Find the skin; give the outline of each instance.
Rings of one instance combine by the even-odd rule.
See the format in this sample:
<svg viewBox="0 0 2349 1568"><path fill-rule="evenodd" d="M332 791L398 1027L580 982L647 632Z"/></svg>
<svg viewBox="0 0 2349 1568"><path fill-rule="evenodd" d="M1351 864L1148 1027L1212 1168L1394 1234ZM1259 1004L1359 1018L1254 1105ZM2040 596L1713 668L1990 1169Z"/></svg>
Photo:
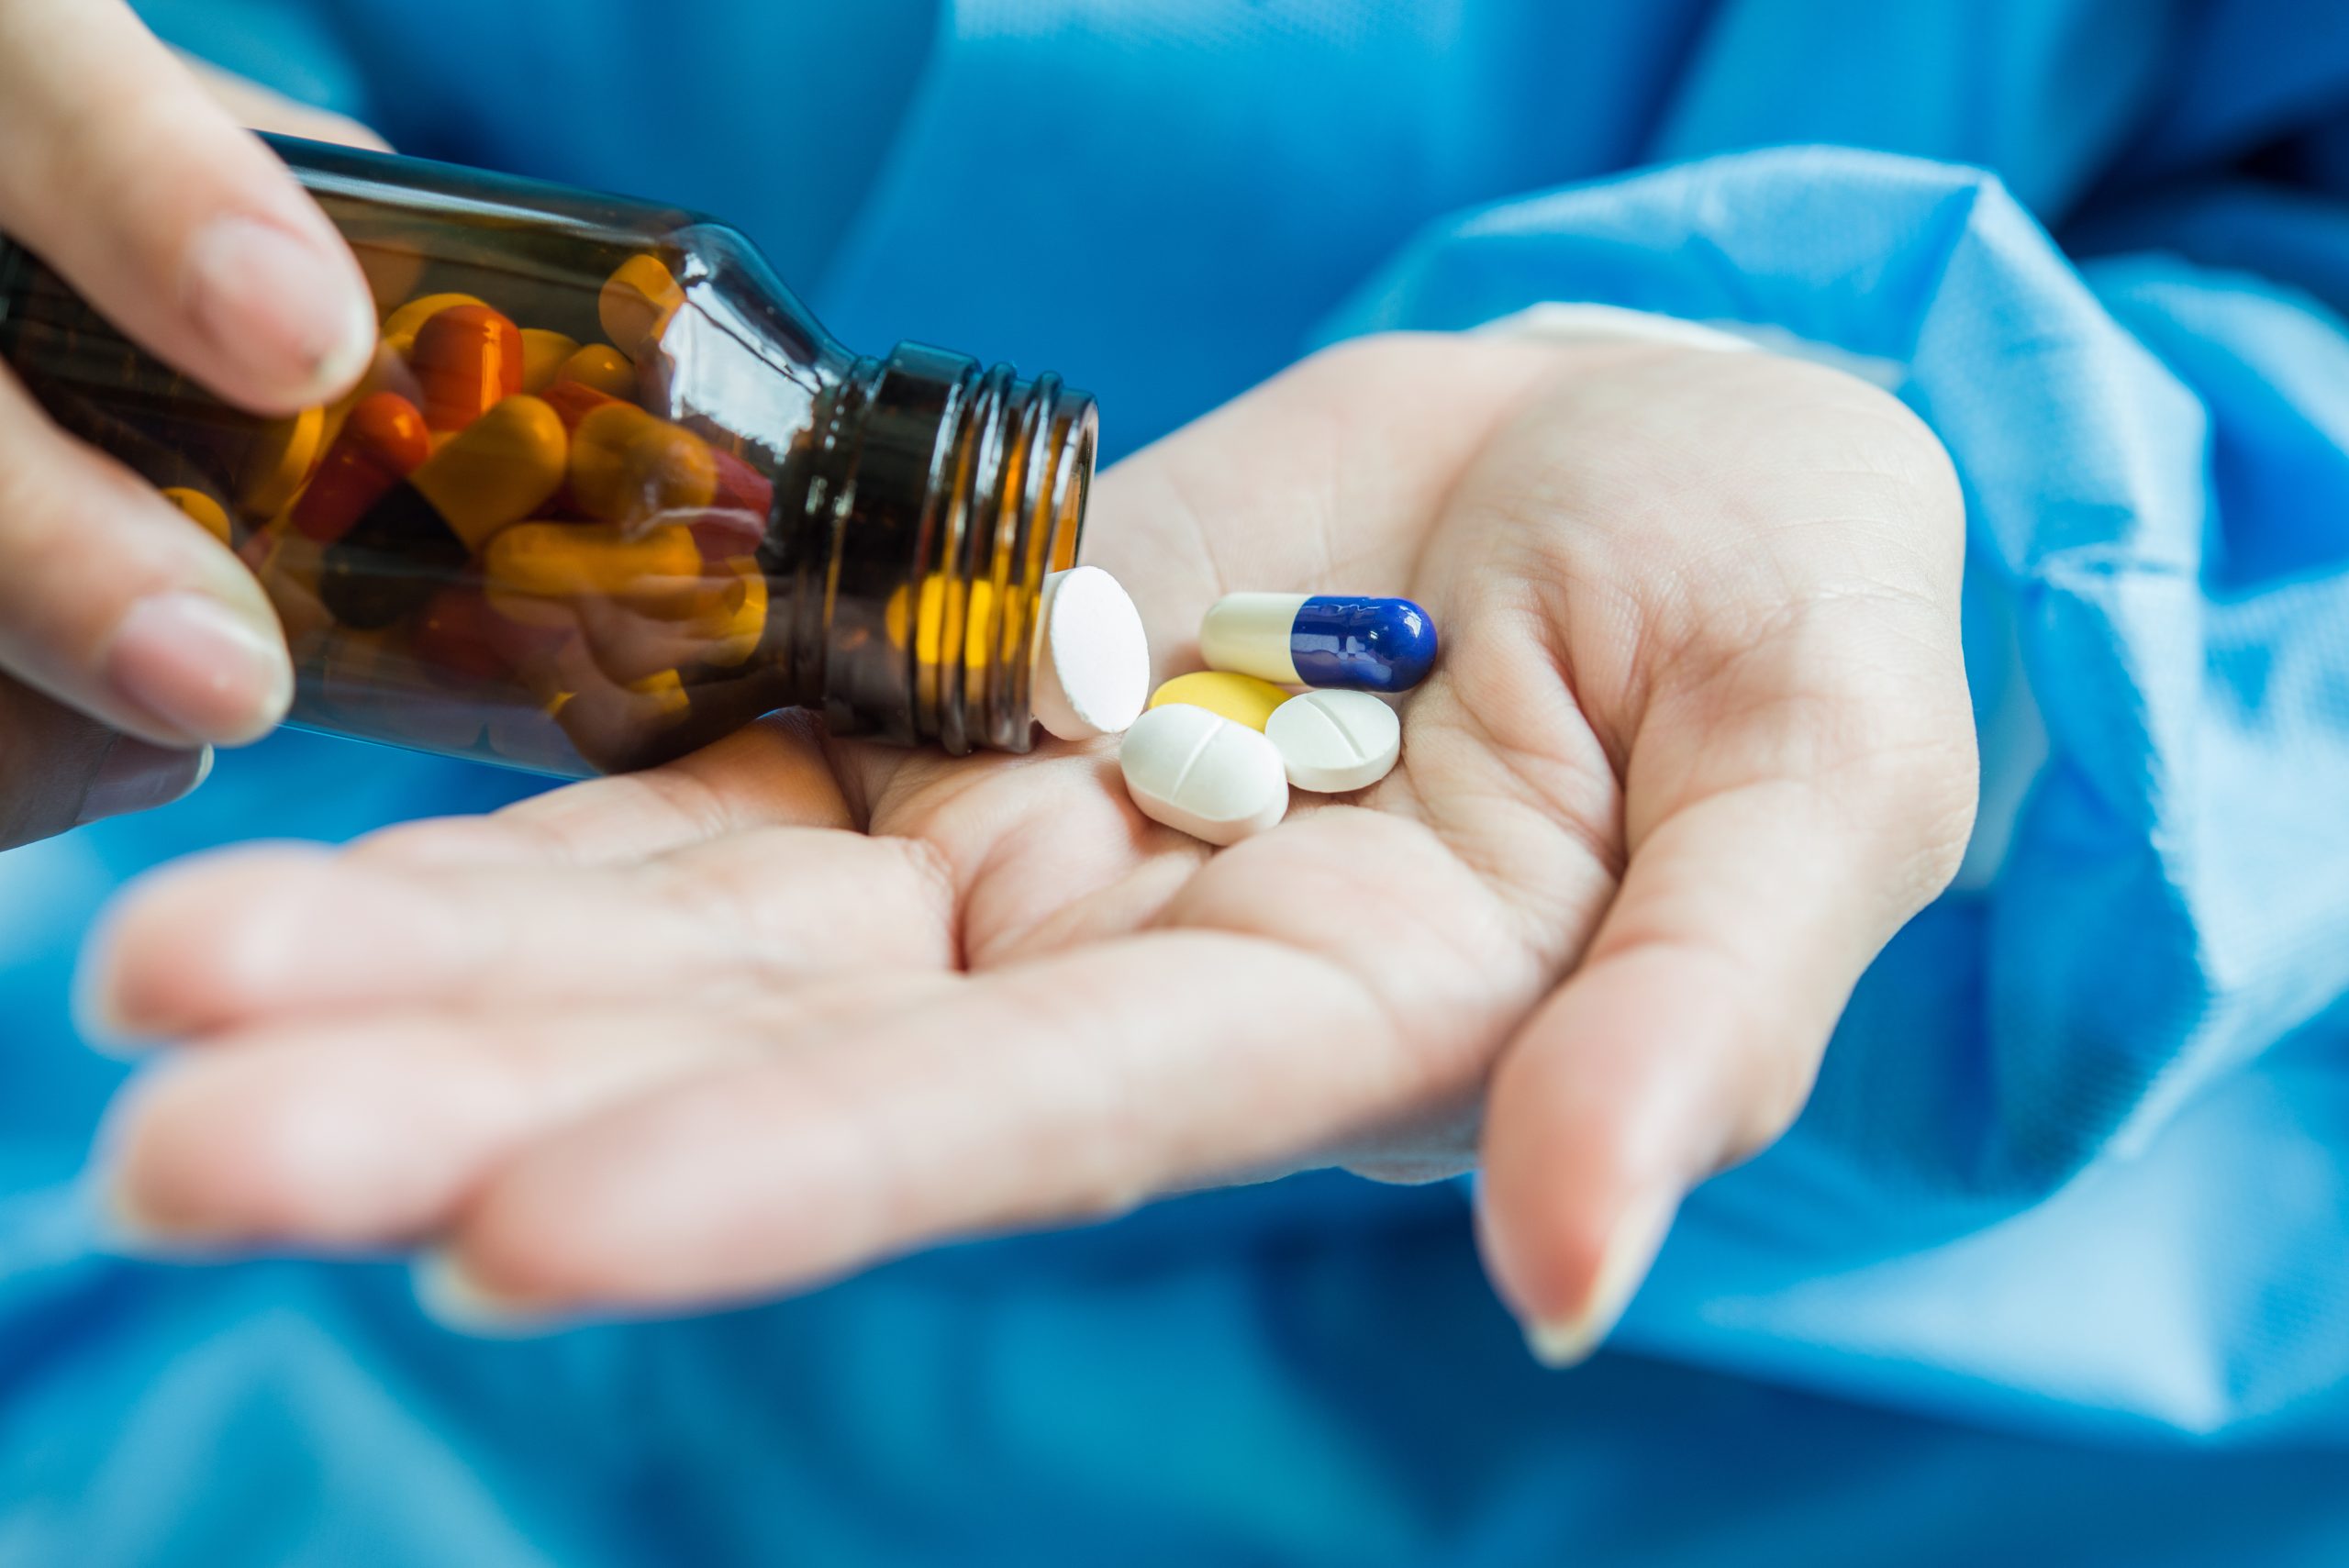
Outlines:
<svg viewBox="0 0 2349 1568"><path fill-rule="evenodd" d="M1135 593L1166 675L1192 666L1191 628L1224 590L1337 588L1404 593L1431 608L1446 639L1436 674L1407 700L1401 766L1358 797L1297 801L1281 827L1219 853L1140 817L1122 794L1112 741L962 761L832 741L782 717L662 771L565 788L488 817L402 826L347 849L249 847L167 870L127 895L90 953L83 998L93 1025L117 1037L176 1042L116 1110L108 1172L128 1222L156 1246L437 1249L449 1301L477 1316L665 1312L796 1289L938 1239L1113 1214L1157 1194L1333 1163L1401 1181L1481 1168L1479 1229L1496 1286L1549 1360L1577 1357L1621 1307L1686 1188L1773 1139L1800 1106L1837 1011L1879 945L1953 874L1970 828L1976 765L1957 631L1963 504L1939 444L1893 399L1836 373L1769 356L1651 345L1397 335L1327 351L1117 467L1097 484L1088 554Z"/></svg>
<svg viewBox="0 0 2349 1568"><path fill-rule="evenodd" d="M240 408L279 415L340 393L361 371L373 317L362 277L323 215L239 121L324 139L373 143L361 128L207 71L201 82L115 0L0 0L0 229L43 258L135 339ZM67 438L0 365L0 849L100 817L164 803L193 788L209 765L208 746L249 742L278 722L291 695L291 668L267 596L233 556L120 464Z"/></svg>

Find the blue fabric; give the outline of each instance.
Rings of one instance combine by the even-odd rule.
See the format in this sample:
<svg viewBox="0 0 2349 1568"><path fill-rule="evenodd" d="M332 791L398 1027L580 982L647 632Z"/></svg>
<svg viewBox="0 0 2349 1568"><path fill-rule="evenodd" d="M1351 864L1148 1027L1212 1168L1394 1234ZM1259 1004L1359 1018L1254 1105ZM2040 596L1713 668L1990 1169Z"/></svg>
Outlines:
<svg viewBox="0 0 2349 1568"><path fill-rule="evenodd" d="M211 1272L115 1262L97 1253L72 1176L116 1068L75 1048L62 1006L69 955L98 899L141 864L257 833L336 838L397 817L486 806L529 785L498 774L296 736L228 760L194 802L0 858L0 1563L1119 1561L1813 1562L2342 1561L2338 1447L2349 1434L2349 10L2329 1L1505 0L1375 6L1348 0L981 0L865 7L709 0L150 0L143 9L175 41L377 122L402 146L686 201L740 218L852 343L916 337L1061 370L1103 395L1111 451L1130 450L1329 338L1386 326L1465 327L1545 298L1586 299L1772 328L1876 362L1952 448L1971 508L1967 647L1984 740L1987 812L1962 884L1910 926L1861 984L1807 1115L1782 1146L1696 1194L1617 1342L1631 1351L1564 1380L1534 1372L1476 1280L1457 1196L1317 1178L1174 1203L1086 1233L947 1251L789 1304L714 1319L477 1346L424 1325L395 1269L269 1263Z"/></svg>

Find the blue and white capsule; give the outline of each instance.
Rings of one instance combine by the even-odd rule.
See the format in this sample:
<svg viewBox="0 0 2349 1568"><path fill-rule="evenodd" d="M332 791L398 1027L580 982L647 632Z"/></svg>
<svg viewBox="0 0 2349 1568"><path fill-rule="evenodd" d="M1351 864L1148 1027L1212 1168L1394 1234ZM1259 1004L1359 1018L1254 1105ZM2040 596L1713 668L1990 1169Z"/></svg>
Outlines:
<svg viewBox="0 0 2349 1568"><path fill-rule="evenodd" d="M1403 598L1242 592L1224 595L1207 612L1198 635L1203 660L1211 669L1245 674L1281 684L1395 693L1409 690L1427 677L1438 654L1437 632L1431 617L1417 604Z"/></svg>

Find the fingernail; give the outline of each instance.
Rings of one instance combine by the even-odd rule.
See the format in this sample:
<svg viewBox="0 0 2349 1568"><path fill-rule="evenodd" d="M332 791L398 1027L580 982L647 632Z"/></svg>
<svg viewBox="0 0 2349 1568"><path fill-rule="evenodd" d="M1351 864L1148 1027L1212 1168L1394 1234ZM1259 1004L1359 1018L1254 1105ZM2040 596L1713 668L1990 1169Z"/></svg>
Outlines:
<svg viewBox="0 0 2349 1568"><path fill-rule="evenodd" d="M193 1232L177 1231L155 1222L126 1192L116 1171L103 1170L98 1176L93 1224L94 1242L102 1251L123 1257L161 1262L204 1261L226 1256L229 1249L220 1241Z"/></svg>
<svg viewBox="0 0 2349 1568"><path fill-rule="evenodd" d="M190 309L218 351L297 404L323 400L358 375L373 356L376 327L372 304L348 261L318 243L273 223L233 214L215 218L199 231L187 250L185 263Z"/></svg>
<svg viewBox="0 0 2349 1568"><path fill-rule="evenodd" d="M208 745L191 750L159 747L128 735L117 736L85 792L76 819L76 826L161 806L186 796L201 784L212 770L214 752Z"/></svg>
<svg viewBox="0 0 2349 1568"><path fill-rule="evenodd" d="M551 1319L531 1313L487 1287L454 1256L443 1250L424 1253L416 1262L413 1274L415 1295L425 1314L450 1329L481 1338L518 1339L548 1333L557 1326Z"/></svg>
<svg viewBox="0 0 2349 1568"><path fill-rule="evenodd" d="M1581 1308L1566 1317L1531 1325L1526 1331L1529 1347L1535 1359L1552 1369L1575 1366L1596 1351L1626 1310L1658 1252L1676 1211L1679 1195L1668 1189L1636 1201L1620 1216L1603 1251L1599 1266Z"/></svg>
<svg viewBox="0 0 2349 1568"><path fill-rule="evenodd" d="M256 739L283 717L292 696L292 673L287 656L273 631L264 633L221 602L194 592L177 590L137 602L119 624L106 657L106 677L122 698L190 740L235 744Z"/></svg>

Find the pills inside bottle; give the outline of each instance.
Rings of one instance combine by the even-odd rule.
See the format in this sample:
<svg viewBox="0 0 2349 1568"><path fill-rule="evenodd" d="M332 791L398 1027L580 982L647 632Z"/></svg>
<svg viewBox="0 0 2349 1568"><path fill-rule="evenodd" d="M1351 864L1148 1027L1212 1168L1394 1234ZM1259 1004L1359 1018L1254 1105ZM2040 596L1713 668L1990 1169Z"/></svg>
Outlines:
<svg viewBox="0 0 2349 1568"><path fill-rule="evenodd" d="M336 401L273 419L237 411L136 347L31 252L0 237L0 356L62 428L137 470L255 571L278 610L296 664L295 724L566 775L636 768L682 754L782 706L815 707L834 733L967 750L1030 748L1047 581L1074 567L1096 446L1092 399L1060 384L915 345L861 358L828 337L733 229L692 213L414 160L272 139L352 248L377 295L379 346L360 384ZM1063 723L1122 728L1146 695L1147 654L1123 683L1045 661Z"/></svg>

